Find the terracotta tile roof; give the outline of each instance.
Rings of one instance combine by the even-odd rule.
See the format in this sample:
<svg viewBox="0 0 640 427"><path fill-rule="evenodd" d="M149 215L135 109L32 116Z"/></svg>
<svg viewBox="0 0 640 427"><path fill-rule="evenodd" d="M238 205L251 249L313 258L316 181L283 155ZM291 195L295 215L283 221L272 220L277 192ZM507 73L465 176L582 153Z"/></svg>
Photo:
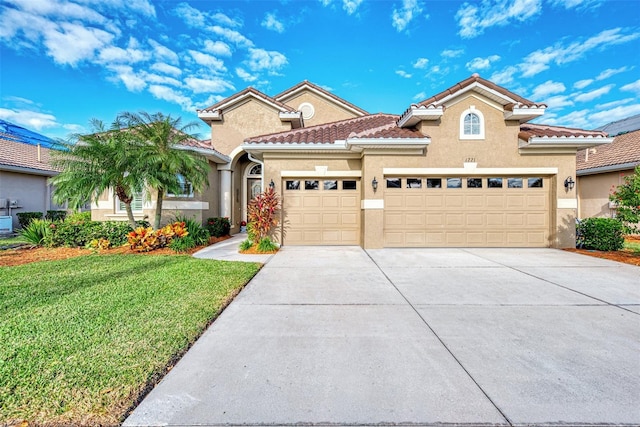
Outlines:
<svg viewBox="0 0 640 427"><path fill-rule="evenodd" d="M590 138L597 137L607 137L606 132L594 130L588 130L540 124L535 124L527 123L520 126L519 139L527 141L532 137L558 137L573 138L586 137Z"/></svg>
<svg viewBox="0 0 640 427"><path fill-rule="evenodd" d="M616 136L612 143L595 148L587 149L578 151L576 160L577 170L584 170L609 166L628 164L640 164L640 130L637 130ZM587 150L589 151L587 159Z"/></svg>
<svg viewBox="0 0 640 427"><path fill-rule="evenodd" d="M222 107L228 104L232 104L234 100L241 98L249 93L269 103L275 104L279 107L284 111L295 112L295 109L263 93L252 87L249 87L245 89L224 99L209 107L201 110L196 110L199 112L213 112L218 110Z"/></svg>
<svg viewBox="0 0 640 427"><path fill-rule="evenodd" d="M528 107L537 106L547 106L543 104L537 104L518 95L490 81L480 77L478 74L473 74L472 76L433 96L416 105L426 107L432 105L438 106L439 102L443 99L458 92L475 83L479 83L488 88L498 93L515 101L515 103L505 104L506 105L505 109L510 110L515 106L524 106Z"/></svg>
<svg viewBox="0 0 640 427"><path fill-rule="evenodd" d="M291 143L332 144L339 140L345 140L349 138L426 138L418 130L398 127L397 122L399 116L388 114L378 113L357 118L345 120L283 132L247 138L244 143Z"/></svg>
<svg viewBox="0 0 640 427"><path fill-rule="evenodd" d="M228 157L214 148L211 139L205 140L188 139L182 142L182 145L199 149L207 150L211 151L216 155L222 158L226 158Z"/></svg>
<svg viewBox="0 0 640 427"><path fill-rule="evenodd" d="M38 160L38 146L15 141L15 136L0 132L0 167L5 166L29 169L40 172L46 172L47 175L54 175L61 170L50 165L51 157L51 149L40 146L40 160Z"/></svg>
<svg viewBox="0 0 640 427"><path fill-rule="evenodd" d="M308 86L330 98L340 103L344 104L357 111L364 115L370 114L367 111L349 102L326 90L321 87L306 80L305 80L273 97L278 100L285 98L290 94L303 87Z"/></svg>

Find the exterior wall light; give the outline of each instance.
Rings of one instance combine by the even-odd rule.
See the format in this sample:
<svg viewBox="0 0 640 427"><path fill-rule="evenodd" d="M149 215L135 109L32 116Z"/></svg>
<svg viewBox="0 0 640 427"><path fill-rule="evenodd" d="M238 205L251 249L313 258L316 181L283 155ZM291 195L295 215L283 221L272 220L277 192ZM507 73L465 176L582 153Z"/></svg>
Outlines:
<svg viewBox="0 0 640 427"><path fill-rule="evenodd" d="M373 190L375 193L378 187L378 182L375 177L374 178L371 183L372 185Z"/></svg>
<svg viewBox="0 0 640 427"><path fill-rule="evenodd" d="M273 180L274 179L271 179L269 184L269 188L273 190L274 188L275 190L275 184Z"/></svg>
<svg viewBox="0 0 640 427"><path fill-rule="evenodd" d="M575 182L571 176L570 176L565 179L564 184L566 191L574 190L573 189L575 185Z"/></svg>

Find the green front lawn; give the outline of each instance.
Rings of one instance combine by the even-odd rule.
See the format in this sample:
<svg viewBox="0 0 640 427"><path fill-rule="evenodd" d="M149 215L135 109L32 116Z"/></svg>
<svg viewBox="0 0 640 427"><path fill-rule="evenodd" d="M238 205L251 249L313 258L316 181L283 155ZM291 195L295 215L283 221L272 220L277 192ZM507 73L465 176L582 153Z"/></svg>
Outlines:
<svg viewBox="0 0 640 427"><path fill-rule="evenodd" d="M13 267L0 267L0 424L23 419L40 424L117 424L145 390L156 382L219 313L225 305L259 270L259 264L200 260L188 256L134 255L91 255L59 261L42 262Z"/></svg>
<svg viewBox="0 0 640 427"><path fill-rule="evenodd" d="M0 237L0 247L7 245L19 243L27 243L27 242L23 237L19 236L15 237Z"/></svg>
<svg viewBox="0 0 640 427"><path fill-rule="evenodd" d="M640 241L635 241L625 240L624 247L624 249L626 249L636 253L640 253Z"/></svg>

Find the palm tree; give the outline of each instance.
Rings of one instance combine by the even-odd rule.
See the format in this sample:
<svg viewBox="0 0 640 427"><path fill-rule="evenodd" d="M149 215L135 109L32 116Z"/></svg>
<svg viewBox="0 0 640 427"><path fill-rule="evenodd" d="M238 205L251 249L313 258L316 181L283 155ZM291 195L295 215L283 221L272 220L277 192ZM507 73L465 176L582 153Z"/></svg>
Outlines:
<svg viewBox="0 0 640 427"><path fill-rule="evenodd" d="M147 185L157 191L156 211L154 221L154 228L160 228L163 198L168 192L180 193L182 189L180 175L191 184L194 191L202 191L208 183L209 164L205 157L187 149L184 143L198 138L188 132L199 126L197 122L193 122L183 125L180 117L176 118L160 113L150 114L143 111L137 114L126 112L119 117L129 126L131 132L139 138L139 142L144 146L146 153L138 167L145 175Z"/></svg>
<svg viewBox="0 0 640 427"><path fill-rule="evenodd" d="M54 188L54 200L58 203L68 202L71 208L76 209L90 201L97 201L101 194L108 190L112 191L125 206L130 226L135 229L136 225L131 206L134 192L142 191L144 184L144 176L136 165L142 152L141 146L131 133L122 128L121 122L117 119L108 130L102 121L93 118L90 122L93 131L88 135L75 134L69 142L62 143L62 150L54 152L53 164L62 170L60 174L51 179Z"/></svg>

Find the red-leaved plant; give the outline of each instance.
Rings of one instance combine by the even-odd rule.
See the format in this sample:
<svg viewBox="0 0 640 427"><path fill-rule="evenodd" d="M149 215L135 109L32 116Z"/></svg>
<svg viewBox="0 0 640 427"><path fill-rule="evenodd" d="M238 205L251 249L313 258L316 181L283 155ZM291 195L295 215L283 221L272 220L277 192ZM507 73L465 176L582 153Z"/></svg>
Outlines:
<svg viewBox="0 0 640 427"><path fill-rule="evenodd" d="M247 230L251 241L256 244L260 242L263 238L267 237L271 229L278 223L277 214L279 207L279 198L273 188L269 188L249 202L248 211L248 221Z"/></svg>

